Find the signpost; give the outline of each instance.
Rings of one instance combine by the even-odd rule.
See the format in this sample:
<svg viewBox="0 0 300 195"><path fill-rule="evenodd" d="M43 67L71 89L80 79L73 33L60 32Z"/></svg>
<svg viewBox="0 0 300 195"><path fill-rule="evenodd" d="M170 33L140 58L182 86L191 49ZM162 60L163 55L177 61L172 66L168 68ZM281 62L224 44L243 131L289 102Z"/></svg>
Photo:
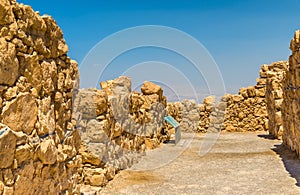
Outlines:
<svg viewBox="0 0 300 195"><path fill-rule="evenodd" d="M175 145L180 141L181 137L181 131L179 123L171 116L166 116L164 117L165 121L167 121L174 129L175 127Z"/></svg>

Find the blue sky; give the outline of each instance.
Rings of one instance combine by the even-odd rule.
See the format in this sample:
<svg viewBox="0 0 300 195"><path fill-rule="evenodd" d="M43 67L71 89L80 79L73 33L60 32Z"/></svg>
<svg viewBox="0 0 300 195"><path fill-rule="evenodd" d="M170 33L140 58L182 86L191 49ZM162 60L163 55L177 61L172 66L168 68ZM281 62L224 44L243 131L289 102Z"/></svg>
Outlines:
<svg viewBox="0 0 300 195"><path fill-rule="evenodd" d="M238 88L256 84L255 80L258 76L259 68L262 64L282 60L287 60L290 54L289 43L295 30L300 29L300 0L222 0L154 0L148 1L140 0L78 1L65 1L49 0L39 1L19 0L19 2L30 5L42 14L52 15L62 29L70 50L69 55L80 63L91 48L101 40L107 36L123 29L140 25L163 25L179 29L191 35L204 45L213 57L220 69L228 92L237 92ZM138 54L140 61L130 60L125 54L123 64L137 63L143 60L162 59L158 52L153 50L151 55L143 56L143 52L135 52L134 59ZM121 64L123 60L115 60L119 62L115 62Z"/></svg>

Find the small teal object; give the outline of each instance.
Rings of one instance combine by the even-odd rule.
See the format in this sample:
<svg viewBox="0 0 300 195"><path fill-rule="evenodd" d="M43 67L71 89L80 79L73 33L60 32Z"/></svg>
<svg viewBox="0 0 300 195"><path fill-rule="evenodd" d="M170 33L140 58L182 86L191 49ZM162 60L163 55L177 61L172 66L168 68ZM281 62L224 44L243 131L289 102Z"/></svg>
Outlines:
<svg viewBox="0 0 300 195"><path fill-rule="evenodd" d="M164 117L165 121L167 121L174 129L175 127L175 145L180 141L181 137L181 130L178 122L171 116L166 116Z"/></svg>
<svg viewBox="0 0 300 195"><path fill-rule="evenodd" d="M179 124L172 116L166 116L164 117L165 121L167 121L172 127L176 128L180 125Z"/></svg>

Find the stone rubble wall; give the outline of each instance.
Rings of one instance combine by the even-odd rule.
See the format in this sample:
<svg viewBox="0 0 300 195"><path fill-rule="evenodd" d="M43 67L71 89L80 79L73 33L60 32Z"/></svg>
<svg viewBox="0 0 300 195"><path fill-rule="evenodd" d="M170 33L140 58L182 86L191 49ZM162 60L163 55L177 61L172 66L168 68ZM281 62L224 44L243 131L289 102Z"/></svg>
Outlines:
<svg viewBox="0 0 300 195"><path fill-rule="evenodd" d="M40 16L38 12L34 12L30 6L19 4L14 0L0 0L0 119L0 194L72 194L80 192L77 186L78 175L77 170L81 165L80 159L77 155L80 144L80 139L78 131L74 130L74 124L71 119L72 113L72 101L73 89L77 87L78 72L77 63L67 56L68 49L61 30L51 16Z"/></svg>
<svg viewBox="0 0 300 195"><path fill-rule="evenodd" d="M0 0L0 144L0 194L79 194L86 185L102 186L120 170L130 166L138 160L145 150L154 148L170 137L165 128L166 98L161 87L149 82L145 82L142 88L142 94L131 91L131 80L126 77L121 77L114 80L101 83L103 90L91 89L78 90L79 76L77 63L67 56L68 49L61 30L51 16L40 16L38 12L34 12L30 6L19 4L14 0Z"/></svg>
<svg viewBox="0 0 300 195"><path fill-rule="evenodd" d="M167 105L167 114L173 117L176 121L180 123L181 130L187 132L206 132L210 125L210 115L213 110L215 101L215 97L214 96L210 96L206 98L205 98L202 104L197 104L195 100L184 100L181 102L168 102ZM169 130L173 129L172 126L168 125L168 130Z"/></svg>
<svg viewBox="0 0 300 195"><path fill-rule="evenodd" d="M83 89L78 91L74 103L74 118L77 122L77 127L80 133L83 144L80 150L80 154L82 157L82 167L80 168L81 176L81 182L86 185L97 186L102 186L112 179L118 171L132 166L132 164L137 162L146 149L152 149L158 147L159 144L168 139L168 135L164 131L164 116L166 115L165 106L165 98L161 87L150 82L145 82L142 88L143 95L137 92L131 91L131 81L129 77L122 76L113 80L101 82L101 86L102 90L92 89Z"/></svg>
<svg viewBox="0 0 300 195"><path fill-rule="evenodd" d="M234 131L242 132L245 131L263 131L261 130L268 131L268 121L266 103L265 95L266 87L266 82L267 78L266 73L268 70L268 65L263 65L260 70L260 76L257 80L257 84L254 86L250 86L246 88L241 88L238 94L234 95L228 94L224 96L227 100L227 105L225 117L224 121L223 130L231 132Z"/></svg>
<svg viewBox="0 0 300 195"><path fill-rule="evenodd" d="M268 65L262 65L260 72L260 78L257 79L257 84L258 85L240 89L238 94L225 94L218 102L214 96L210 96L204 99L203 103L197 105L195 101L191 100L185 100L181 102L172 103L168 103L167 109L167 113L179 121L183 131L205 132L210 131L223 130L231 132L236 131L240 132L245 131L257 131L268 130L268 122L266 102L265 96Z"/></svg>
<svg viewBox="0 0 300 195"><path fill-rule="evenodd" d="M290 47L292 53L289 59L289 67L287 71L283 80L283 100L281 109L282 113L283 128L284 130L282 138L284 143L288 146L300 156L300 49L299 51L300 45L300 32L299 30L295 32L294 38L291 40Z"/></svg>
<svg viewBox="0 0 300 195"><path fill-rule="evenodd" d="M278 139L282 139L283 130L282 119L282 113L283 91L283 79L288 68L288 62L284 61L281 61L270 64L268 67L267 75L266 92L266 98L268 115L269 123L268 121L269 130L269 134Z"/></svg>
<svg viewBox="0 0 300 195"><path fill-rule="evenodd" d="M255 131L268 130L271 135L280 139L300 156L300 37L300 31L297 31L290 45L292 52L288 62L276 62L269 65L262 65L257 85L239 89L239 94L225 94L218 102L214 96L206 97L201 105L192 100L173 103L168 103L161 87L150 82L145 82L141 89L142 93L131 91L131 80L127 76L100 83L102 90L94 89L78 89L79 76L77 63L67 56L68 49L61 30L51 16L41 16L29 6L19 4L14 0L0 0L0 149L0 194L79 194L87 186L102 186L112 179L118 171L129 167L140 159L146 149L152 149L171 137L174 129L164 121L164 116L171 115L180 123L182 131L203 132L224 130L229 131Z"/></svg>

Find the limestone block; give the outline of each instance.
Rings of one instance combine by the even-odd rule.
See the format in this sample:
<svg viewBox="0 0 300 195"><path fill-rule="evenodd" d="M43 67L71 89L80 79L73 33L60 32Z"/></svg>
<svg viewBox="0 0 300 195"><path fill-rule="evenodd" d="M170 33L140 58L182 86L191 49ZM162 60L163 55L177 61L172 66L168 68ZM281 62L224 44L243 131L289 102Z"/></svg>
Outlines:
<svg viewBox="0 0 300 195"><path fill-rule="evenodd" d="M15 45L6 41L4 38L0 38L0 85L7 85L12 86L15 82L17 79L19 75L19 62L16 56L16 52ZM0 12L2 7L3 10L3 5L1 5L0 3ZM0 24L1 22L1 14L4 12L1 12L0 17Z"/></svg>
<svg viewBox="0 0 300 195"><path fill-rule="evenodd" d="M143 87L142 85L141 90L144 95L148 95L157 94L159 96L159 100L162 100L162 96L163 92L162 88L158 85L155 84L151 82L146 81L143 83Z"/></svg>
<svg viewBox="0 0 300 195"><path fill-rule="evenodd" d="M3 25L11 23L14 21L14 15L12 11L12 6L11 8L10 1L8 0L1 0L0 3L0 25Z"/></svg>
<svg viewBox="0 0 300 195"><path fill-rule="evenodd" d="M43 164L50 165L55 163L57 159L58 152L54 142L53 139L46 139L42 141L37 149L36 154L39 159L40 159Z"/></svg>
<svg viewBox="0 0 300 195"><path fill-rule="evenodd" d="M5 125L1 124L0 125L0 149L1 147L0 154L0 168L7 168L11 166L13 162L14 156L14 152L16 147L16 143L17 139L15 135L10 128Z"/></svg>
<svg viewBox="0 0 300 195"><path fill-rule="evenodd" d="M3 123L10 127L12 129L16 131L22 131L28 135L31 133L34 128L35 123L36 123L38 111L37 105L34 98L28 93L22 93L17 96L17 98L7 104L3 109L2 115L2 119Z"/></svg>

